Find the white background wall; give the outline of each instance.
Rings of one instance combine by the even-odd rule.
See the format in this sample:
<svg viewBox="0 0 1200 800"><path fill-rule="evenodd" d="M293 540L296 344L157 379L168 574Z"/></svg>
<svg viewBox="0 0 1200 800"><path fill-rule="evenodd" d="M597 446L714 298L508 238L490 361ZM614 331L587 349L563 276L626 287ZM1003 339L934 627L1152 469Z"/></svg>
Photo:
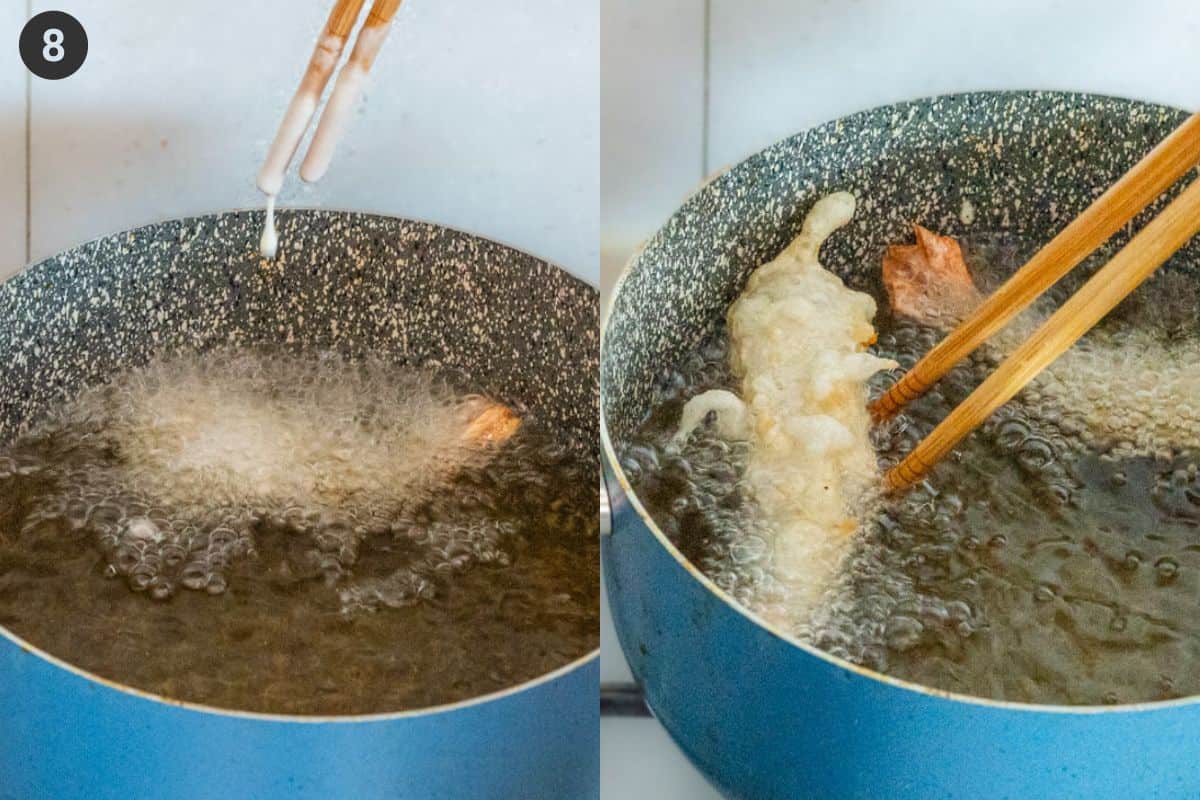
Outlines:
<svg viewBox="0 0 1200 800"><path fill-rule="evenodd" d="M654 232L704 176L735 163L780 138L854 111L920 96L973 89L1018 88L1089 90L1200 109L1200 5L1192 0L832 0L602 0L602 159L601 224L602 292L612 281L636 244ZM604 798L675 800L715 797L655 722L606 719L602 724L602 781ZM609 626L603 634L602 677L607 681L627 679L628 673Z"/></svg>
<svg viewBox="0 0 1200 800"><path fill-rule="evenodd" d="M157 0L3 0L0 11L0 278L27 262L103 234L169 217L259 205L254 177L333 0L209 0L182 3ZM367 95L327 176L312 188L291 177L280 204L366 210L427 219L500 240L560 264L594 283L597 277L598 131L598 6L576 0L406 0L374 68ZM77 74L58 82L28 78L15 44L27 16L48 9L64 10L78 18L89 35L89 58Z"/></svg>

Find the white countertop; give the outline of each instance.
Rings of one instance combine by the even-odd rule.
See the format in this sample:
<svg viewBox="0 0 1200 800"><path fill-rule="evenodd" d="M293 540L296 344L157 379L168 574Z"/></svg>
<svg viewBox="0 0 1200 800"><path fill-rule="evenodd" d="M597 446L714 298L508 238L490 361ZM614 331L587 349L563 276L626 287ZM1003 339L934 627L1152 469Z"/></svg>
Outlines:
<svg viewBox="0 0 1200 800"><path fill-rule="evenodd" d="M1200 5L1186 0L1011 0L1001 3L924 0L602 0L602 186L601 217L602 293L609 287L634 247L652 233L705 177L790 134L852 112L892 102L948 92L985 89L1071 89L1119 95L1195 108L1200 105ZM675 800L714 797L654 720L607 720L603 723L602 780L604 798ZM625 681L629 675L611 631L602 640L602 680Z"/></svg>

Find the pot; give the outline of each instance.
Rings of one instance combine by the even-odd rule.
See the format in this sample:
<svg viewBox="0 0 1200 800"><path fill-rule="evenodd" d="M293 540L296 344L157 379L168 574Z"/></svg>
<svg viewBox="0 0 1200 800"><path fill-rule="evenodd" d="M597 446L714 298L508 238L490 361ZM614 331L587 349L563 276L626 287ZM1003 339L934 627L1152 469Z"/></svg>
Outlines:
<svg viewBox="0 0 1200 800"><path fill-rule="evenodd" d="M525 406L560 425L564 435L590 443L597 439L597 291L546 262L497 243L431 224L359 213L291 209L280 213L280 258L268 264L256 255L262 213L236 212L168 221L96 240L38 263L0 286L0 438L85 386L167 351L265 344L338 351L350 357L370 352L404 364L458 367L496 398ZM388 798L597 797L598 793L598 651L529 682L483 697L436 708L348 717L290 716L235 712L154 696L76 669L0 627L0 799L122 800L144 797L217 798Z"/></svg>
<svg viewBox="0 0 1200 800"><path fill-rule="evenodd" d="M807 211L820 196L843 188L858 195L855 219L825 245L822 259L852 287L883 298L878 269L886 245L907 239L914 219L944 234L1004 230L1044 243L1186 117L1183 111L1122 99L1058 92L984 92L923 99L859 113L783 140L741 163L698 190L634 258L615 287L601 337L602 448L612 509L612 532L601 542L607 589L619 641L651 710L691 760L722 793L734 798L1126 798L1195 796L1200 790L1200 703L1197 698L1105 707L1039 706L957 695L897 680L824 653L773 627L735 602L698 571L661 532L629 484L616 458L649 407L655 376L701 342L755 267L771 259L795 236ZM1182 270L1200 261L1194 242L1165 268ZM1163 205L1165 198L1134 220L1137 228Z"/></svg>

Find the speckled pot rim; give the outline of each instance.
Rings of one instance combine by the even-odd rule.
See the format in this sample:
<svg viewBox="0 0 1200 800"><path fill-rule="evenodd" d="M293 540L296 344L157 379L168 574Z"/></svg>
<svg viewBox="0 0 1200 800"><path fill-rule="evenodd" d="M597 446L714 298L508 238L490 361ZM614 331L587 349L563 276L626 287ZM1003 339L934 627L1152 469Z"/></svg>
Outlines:
<svg viewBox="0 0 1200 800"><path fill-rule="evenodd" d="M598 288L596 283L581 276L575 270L504 240L478 234L434 220L416 217L385 214L376 211L343 207L311 206L292 206L276 205L276 217L295 212L303 213L350 214L429 226L452 233L487 241L501 246L516 253L538 260L555 268L583 286L590 288L598 294ZM180 219L203 218L242 213L264 213L264 206L241 206L216 210L205 210L188 213L185 217L157 217L78 243L59 252L78 249L117 236L128 234L143 228L174 222ZM56 254L51 254L42 259L25 263L16 271L0 280L2 284L22 274L48 258L52 258Z"/></svg>
<svg viewBox="0 0 1200 800"><path fill-rule="evenodd" d="M452 713L504 699L555 681L599 661L600 651L599 645L584 655L553 670L518 684L489 693L450 703L403 711L345 715L323 715L277 714L231 709L176 699L138 689L78 667L32 644L0 625L0 636L20 648L24 653L37 657L51 665L108 689L141 699L194 712L217 716L280 723L307 724L341 724L386 722L395 720L414 719ZM300 212L345 213L425 225L490 242L547 264L559 270L572 280L598 294L596 286L556 263L506 243L436 222L369 211L321 207L277 207L277 213ZM176 217L165 217L94 238L66 249L73 250L113 237L129 234L147 226L176 221ZM187 218L245 212L263 212L259 206L192 214ZM45 259L24 264L18 271L0 281L5 282L25 273Z"/></svg>
<svg viewBox="0 0 1200 800"><path fill-rule="evenodd" d="M610 470L627 502L657 541L691 577L731 609L779 640L827 663L871 680L914 693L949 701L1010 711L1072 715L1087 715L1154 711L1200 704L1200 694L1176 699L1107 705L1057 705L998 700L938 689L884 674L833 655L802 641L739 603L704 574L667 538L639 499L622 468L608 433L604 412L604 390L602 382L600 432L602 457L605 469ZM1144 106L1177 109L1165 105L1115 96L1083 92L1028 90L995 90L952 93L903 101L857 112L782 138L763 149L760 153L796 135L820 131L846 121L901 109L916 104L924 105L952 99L1028 97L1034 95L1045 97L1070 96L1087 100L1121 100ZM619 275L601 311L601 364L605 358L605 339L612 310L626 280L637 267L643 248L639 246ZM741 161L705 179L684 201L683 206L710 185L718 183L759 153L752 153Z"/></svg>

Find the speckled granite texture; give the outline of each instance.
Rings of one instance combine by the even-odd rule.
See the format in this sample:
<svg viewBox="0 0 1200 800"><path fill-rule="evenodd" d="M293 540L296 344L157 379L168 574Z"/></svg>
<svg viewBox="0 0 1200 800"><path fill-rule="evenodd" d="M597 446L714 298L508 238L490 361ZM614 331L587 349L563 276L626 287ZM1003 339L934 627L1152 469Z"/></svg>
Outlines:
<svg viewBox="0 0 1200 800"><path fill-rule="evenodd" d="M428 224L366 214L304 210L279 211L280 257L266 263L256 254L263 213L241 212L171 221L100 239L41 262L0 286L0 436L8 435L51 403L87 383L102 380L123 364L141 364L157 353L232 344L332 349L351 356L373 351L407 364L439 364L463 370L478 387L509 402L518 402L568 427L572 436L593 444L597 439L598 296L595 289L539 259L478 237Z"/></svg>
<svg viewBox="0 0 1200 800"><path fill-rule="evenodd" d="M912 221L949 235L973 231L1011 231L1040 242L1047 240L1186 117L1185 111L1095 95L1046 92L1007 92L952 95L898 104L856 114L787 138L742 162L697 192L650 240L616 287L602 345L601 393L607 431L619 447L648 409L654 376L699 341L740 290L750 270L774 257L798 232L805 213L818 198L834 190L850 190L860 200L855 218L823 247L822 262L856 288L884 298L879 276L882 252L889 243L910 240ZM1195 241L1173 259L1171 268L1200 261L1200 246ZM1135 229L1166 202L1165 198L1134 220Z"/></svg>

